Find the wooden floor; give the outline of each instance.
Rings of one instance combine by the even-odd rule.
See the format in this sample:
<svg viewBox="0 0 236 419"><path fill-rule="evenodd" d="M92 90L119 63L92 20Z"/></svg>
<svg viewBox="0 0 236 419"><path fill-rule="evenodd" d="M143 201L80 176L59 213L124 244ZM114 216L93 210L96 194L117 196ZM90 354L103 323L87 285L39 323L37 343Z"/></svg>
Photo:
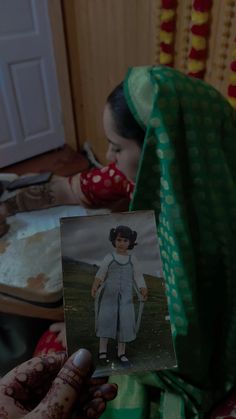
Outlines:
<svg viewBox="0 0 236 419"><path fill-rule="evenodd" d="M23 161L7 167L0 169L0 172L5 173L15 173L21 175L27 173L42 172L47 171L51 171L55 174L63 176L69 176L85 170L89 168L89 163L87 159L81 152L77 152L71 149L69 146L65 145L63 148L57 149L29 159Z"/></svg>

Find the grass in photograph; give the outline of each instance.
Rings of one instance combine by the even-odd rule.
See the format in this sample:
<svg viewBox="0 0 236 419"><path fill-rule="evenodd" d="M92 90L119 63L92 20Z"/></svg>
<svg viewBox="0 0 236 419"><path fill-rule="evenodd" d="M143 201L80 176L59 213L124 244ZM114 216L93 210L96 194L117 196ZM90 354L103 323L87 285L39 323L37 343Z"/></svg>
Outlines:
<svg viewBox="0 0 236 419"><path fill-rule="evenodd" d="M132 364L131 372L165 369L176 365L170 328L170 323L168 319L168 313L167 304L163 280L148 275L144 275L149 294L148 299L144 304L141 323L139 331L136 340L126 345L126 353ZM91 287L98 267L83 263L77 262L63 258L64 299L68 349L70 355L80 347L85 347L91 351L95 360L97 360L99 340L95 334L95 319L94 300L91 296ZM120 364L116 357L117 341L110 339L108 344L109 364L105 367L97 365L98 369L98 375L117 373L121 373L122 371ZM138 312L138 301L135 305Z"/></svg>

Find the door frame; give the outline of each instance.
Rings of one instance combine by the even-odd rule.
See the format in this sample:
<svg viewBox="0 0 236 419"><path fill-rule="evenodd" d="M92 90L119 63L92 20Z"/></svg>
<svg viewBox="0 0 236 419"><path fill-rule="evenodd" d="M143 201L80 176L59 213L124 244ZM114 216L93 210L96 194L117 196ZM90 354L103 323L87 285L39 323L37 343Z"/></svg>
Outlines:
<svg viewBox="0 0 236 419"><path fill-rule="evenodd" d="M48 0L48 12L51 25L52 38L54 50L54 55L55 59L61 105L62 113L62 117L65 136L65 144L69 145L72 149L76 150L79 148L79 144L75 121L71 89L69 66L67 57L66 38L64 29L63 12L61 0Z"/></svg>

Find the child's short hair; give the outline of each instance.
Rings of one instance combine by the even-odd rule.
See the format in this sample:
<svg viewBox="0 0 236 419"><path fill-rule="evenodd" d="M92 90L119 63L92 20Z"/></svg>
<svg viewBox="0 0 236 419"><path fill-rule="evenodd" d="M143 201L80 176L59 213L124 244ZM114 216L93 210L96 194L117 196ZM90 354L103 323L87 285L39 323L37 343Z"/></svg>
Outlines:
<svg viewBox="0 0 236 419"><path fill-rule="evenodd" d="M137 236L137 232L132 230L130 227L121 225L114 228L113 228L110 230L109 239L112 243L112 244L115 248L115 242L117 237L119 236L123 238L125 238L129 240L129 244L128 248L129 250L133 249L136 244L137 246L136 240Z"/></svg>

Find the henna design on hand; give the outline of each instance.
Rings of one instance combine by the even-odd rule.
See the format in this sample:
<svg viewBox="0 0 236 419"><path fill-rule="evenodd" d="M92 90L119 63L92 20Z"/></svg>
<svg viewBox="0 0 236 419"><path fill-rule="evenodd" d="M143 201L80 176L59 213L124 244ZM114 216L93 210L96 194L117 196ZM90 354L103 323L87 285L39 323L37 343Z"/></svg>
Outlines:
<svg viewBox="0 0 236 419"><path fill-rule="evenodd" d="M69 384L77 393L81 388L81 386L84 380L84 373L83 375L81 371L78 372L78 368L76 371L74 366L68 366L70 367L64 366L63 371L62 369L58 375L58 378L62 380L63 382Z"/></svg>
<svg viewBox="0 0 236 419"><path fill-rule="evenodd" d="M78 405L76 410L81 418L89 417L98 418L105 409L107 401L115 397L117 390L117 385L106 384L106 379L88 379L88 372L91 372L91 364L88 359L87 365L76 361L76 357L68 360L64 365L66 354L64 352L35 358L20 365L4 377L0 383L0 419L10 419L27 416L45 419L65 419L70 417L71 409L75 408L74 401L78 398ZM12 414L11 406L15 407ZM33 416L29 413L36 408L33 412ZM81 368L77 367L81 364ZM76 393L74 395L73 388Z"/></svg>
<svg viewBox="0 0 236 419"><path fill-rule="evenodd" d="M65 353L55 355L38 357L31 360L19 367L15 368L13 377L9 377L9 385L7 382L0 385L0 394L2 393L6 397L11 399L15 405L23 414L30 411L36 407L37 405L48 392L53 380L58 373L64 359Z"/></svg>
<svg viewBox="0 0 236 419"><path fill-rule="evenodd" d="M52 206L56 204L56 199L53 192L52 188L52 184L53 183L49 182L44 184L27 187L19 190L15 196L11 197L4 201L5 206L6 205L8 215L13 215L17 213L17 212L26 211L37 209L46 208Z"/></svg>
<svg viewBox="0 0 236 419"><path fill-rule="evenodd" d="M37 209L49 207L55 205L56 200L53 193L52 188L52 184L53 183L49 182L42 185L37 185L26 188L18 192L17 197L18 206L20 209L20 211L25 211L33 209Z"/></svg>

